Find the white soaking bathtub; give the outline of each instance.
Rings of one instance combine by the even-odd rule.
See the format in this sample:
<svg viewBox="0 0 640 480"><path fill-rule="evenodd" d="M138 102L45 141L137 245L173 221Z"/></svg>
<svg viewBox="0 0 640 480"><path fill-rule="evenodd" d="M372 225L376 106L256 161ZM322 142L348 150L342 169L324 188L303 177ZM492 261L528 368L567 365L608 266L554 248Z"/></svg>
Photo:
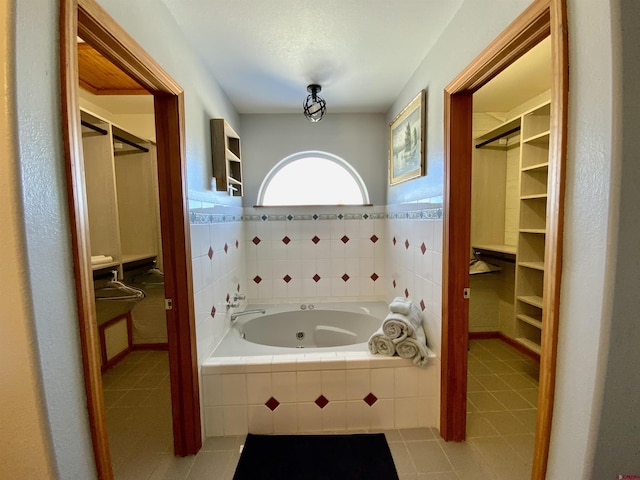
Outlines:
<svg viewBox="0 0 640 480"><path fill-rule="evenodd" d="M373 355L368 351L367 340L380 326L388 311L388 304L381 302L307 303L302 304L250 305L245 310L265 310L265 314L255 313L239 316L218 346L202 364L202 407L205 436L242 435L248 433L307 433L327 431L376 430L394 428L436 427L439 423L440 360L432 352L427 367L415 367L409 359Z"/></svg>
<svg viewBox="0 0 640 480"><path fill-rule="evenodd" d="M266 313L253 313L239 316L232 324L231 328L214 352L212 356L239 356L270 354L295 354L299 350L304 349L305 353L333 351L366 351L368 339L380 326L388 311L388 305L383 302L345 303L312 303L269 305L265 304L249 305L244 312L254 311L262 311Z"/></svg>

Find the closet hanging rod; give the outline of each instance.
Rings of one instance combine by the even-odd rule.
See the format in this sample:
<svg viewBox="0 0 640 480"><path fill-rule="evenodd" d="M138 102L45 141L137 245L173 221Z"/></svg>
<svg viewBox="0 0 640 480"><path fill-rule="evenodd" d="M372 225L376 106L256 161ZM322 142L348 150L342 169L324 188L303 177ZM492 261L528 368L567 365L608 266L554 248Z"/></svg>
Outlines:
<svg viewBox="0 0 640 480"><path fill-rule="evenodd" d="M128 145L138 149L144 152L148 152L150 150L149 149L138 144L121 136L114 133L113 138L122 142Z"/></svg>
<svg viewBox="0 0 640 480"><path fill-rule="evenodd" d="M103 135L107 135L108 131L99 127L96 126L84 120L81 120L81 125L91 129Z"/></svg>
<svg viewBox="0 0 640 480"><path fill-rule="evenodd" d="M476 145L476 148L480 148L499 139L507 136L517 132L521 130L521 126L517 126L496 136L491 138Z"/></svg>

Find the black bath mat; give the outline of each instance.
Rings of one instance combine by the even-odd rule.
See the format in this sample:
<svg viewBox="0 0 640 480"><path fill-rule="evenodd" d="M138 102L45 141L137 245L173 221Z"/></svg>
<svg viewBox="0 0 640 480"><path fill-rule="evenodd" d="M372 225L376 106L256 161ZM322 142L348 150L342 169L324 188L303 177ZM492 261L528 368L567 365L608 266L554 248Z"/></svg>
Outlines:
<svg viewBox="0 0 640 480"><path fill-rule="evenodd" d="M248 434L233 480L359 480L399 480L384 433L374 434L324 435L260 435Z"/></svg>

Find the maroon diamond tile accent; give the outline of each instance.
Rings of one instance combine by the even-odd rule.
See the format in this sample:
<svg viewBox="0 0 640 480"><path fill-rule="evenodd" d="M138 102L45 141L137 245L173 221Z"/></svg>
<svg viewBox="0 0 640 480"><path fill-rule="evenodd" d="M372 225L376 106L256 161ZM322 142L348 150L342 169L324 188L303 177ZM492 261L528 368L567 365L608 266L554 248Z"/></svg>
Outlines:
<svg viewBox="0 0 640 480"><path fill-rule="evenodd" d="M404 293L406 298L410 297L409 296L409 292L408 289L405 289Z"/></svg>
<svg viewBox="0 0 640 480"><path fill-rule="evenodd" d="M280 402L276 399L274 397L270 397L268 401L264 404L272 411L274 411L280 404Z"/></svg>
<svg viewBox="0 0 640 480"><path fill-rule="evenodd" d="M380 277L374 272L370 277L374 282Z"/></svg>
<svg viewBox="0 0 640 480"><path fill-rule="evenodd" d="M426 244L425 246L424 241L421 245L420 249L423 255L424 255L427 249Z"/></svg>
<svg viewBox="0 0 640 480"><path fill-rule="evenodd" d="M372 393L370 393L362 400L370 406L371 406L377 402L377 397Z"/></svg>
<svg viewBox="0 0 640 480"><path fill-rule="evenodd" d="M406 239L404 244L406 249L408 249L410 245L408 239Z"/></svg>
<svg viewBox="0 0 640 480"><path fill-rule="evenodd" d="M341 238L341 241L345 244L350 240L348 236L347 237L346 235Z"/></svg>
<svg viewBox="0 0 640 480"><path fill-rule="evenodd" d="M291 241L291 240L288 236L284 236L286 237L282 238L282 242L286 245L288 245Z"/></svg>
<svg viewBox="0 0 640 480"><path fill-rule="evenodd" d="M318 274L316 274L312 277L313 279L316 283L321 279L321 278Z"/></svg>
<svg viewBox="0 0 640 480"><path fill-rule="evenodd" d="M317 244L320 240L320 238L316 236L315 236L311 239L314 244Z"/></svg>
<svg viewBox="0 0 640 480"><path fill-rule="evenodd" d="M235 245L236 249L240 248L239 247L239 242L236 238Z"/></svg>
<svg viewBox="0 0 640 480"><path fill-rule="evenodd" d="M261 239L256 236L256 237L253 238L252 241L255 245L258 245L261 241Z"/></svg>
<svg viewBox="0 0 640 480"><path fill-rule="evenodd" d="M241 290L240 285L238 282L237 287L237 292L240 292L240 288Z"/></svg>
<svg viewBox="0 0 640 480"><path fill-rule="evenodd" d="M230 299L230 296L228 292L226 295L226 302L228 303Z"/></svg>
<svg viewBox="0 0 640 480"><path fill-rule="evenodd" d="M227 253L229 248L227 243L225 243L224 248L225 253Z"/></svg>
<svg viewBox="0 0 640 480"><path fill-rule="evenodd" d="M320 408L323 409L329 402L329 401L324 395L320 395L315 401L316 405Z"/></svg>
<svg viewBox="0 0 640 480"><path fill-rule="evenodd" d="M394 288L396 288L397 284L395 280L394 279L392 283Z"/></svg>
<svg viewBox="0 0 640 480"><path fill-rule="evenodd" d="M350 279L349 275L345 273L341 278L342 278L344 282L346 282Z"/></svg>
<svg viewBox="0 0 640 480"><path fill-rule="evenodd" d="M216 312L215 306L213 306L211 310L211 313L210 313L212 317L214 317Z"/></svg>
<svg viewBox="0 0 640 480"><path fill-rule="evenodd" d="M421 310L424 311L426 307L423 299L421 299L420 304Z"/></svg>
<svg viewBox="0 0 640 480"><path fill-rule="evenodd" d="M286 283L289 283L292 279L288 274L284 276L283 279Z"/></svg>
<svg viewBox="0 0 640 480"><path fill-rule="evenodd" d="M214 252L212 248L210 247L208 251L208 254L207 254L210 259L212 259Z"/></svg>
<svg viewBox="0 0 640 480"><path fill-rule="evenodd" d="M373 243L376 243L379 239L375 234L371 236L370 239Z"/></svg>
<svg viewBox="0 0 640 480"><path fill-rule="evenodd" d="M393 245L396 245L397 241L394 235L393 240Z"/></svg>
<svg viewBox="0 0 640 480"><path fill-rule="evenodd" d="M256 284L259 284L262 280L262 278L258 275L254 277L253 280Z"/></svg>

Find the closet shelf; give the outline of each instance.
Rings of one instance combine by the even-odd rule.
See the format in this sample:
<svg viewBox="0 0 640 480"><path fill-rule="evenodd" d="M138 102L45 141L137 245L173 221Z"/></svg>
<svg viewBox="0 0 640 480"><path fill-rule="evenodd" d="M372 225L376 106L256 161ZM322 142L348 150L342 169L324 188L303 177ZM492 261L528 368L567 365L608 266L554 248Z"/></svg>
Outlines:
<svg viewBox="0 0 640 480"><path fill-rule="evenodd" d="M526 229L520 229L519 232L521 233L540 234L544 234L546 233L546 229L536 229L532 228L528 229L524 228Z"/></svg>
<svg viewBox="0 0 640 480"><path fill-rule="evenodd" d="M528 339L523 337L520 337L515 339L516 341L524 346L528 349L538 354L539 356L541 353L541 346L534 342Z"/></svg>
<svg viewBox="0 0 640 480"><path fill-rule="evenodd" d="M535 296L534 295L530 296L516 296L517 300L528 304L535 307L542 309L543 307L543 298L539 296Z"/></svg>
<svg viewBox="0 0 640 480"><path fill-rule="evenodd" d="M547 194L545 193L541 193L539 194L525 195L520 197L521 200L526 200L541 199L545 199L547 198Z"/></svg>
<svg viewBox="0 0 640 480"><path fill-rule="evenodd" d="M471 249L477 250L481 250L500 253L504 254L515 255L517 250L517 246L512 245L492 244L474 244Z"/></svg>
<svg viewBox="0 0 640 480"><path fill-rule="evenodd" d="M519 314L515 317L522 321L527 323L541 330L542 328L542 322L539 320L535 318L528 315L523 314Z"/></svg>
<svg viewBox="0 0 640 480"><path fill-rule="evenodd" d="M548 144L549 141L550 131L548 130L532 136L522 140L522 143L533 143Z"/></svg>
<svg viewBox="0 0 640 480"><path fill-rule="evenodd" d="M543 162L532 165L522 167L521 171L524 172L535 170L541 170L548 169L548 160L547 162Z"/></svg>
<svg viewBox="0 0 640 480"><path fill-rule="evenodd" d="M522 267L543 271L544 271L544 262L519 262L518 265Z"/></svg>

